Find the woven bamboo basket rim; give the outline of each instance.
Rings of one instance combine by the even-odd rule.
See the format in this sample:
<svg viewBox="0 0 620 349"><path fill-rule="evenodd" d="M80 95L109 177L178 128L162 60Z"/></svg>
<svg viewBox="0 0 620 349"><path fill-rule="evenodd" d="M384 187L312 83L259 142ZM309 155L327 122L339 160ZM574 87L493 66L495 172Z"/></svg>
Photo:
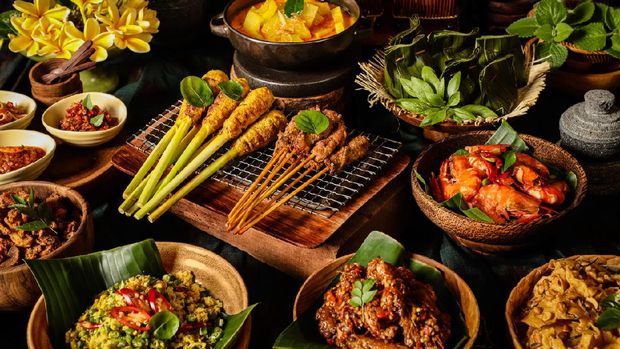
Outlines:
<svg viewBox="0 0 620 349"><path fill-rule="evenodd" d="M546 62L540 62L534 63L534 46L536 38L529 40L524 46L524 51L529 67L528 83L524 87L519 88L517 100L513 109L510 113L496 118L480 119L475 121L467 120L461 124L448 120L431 126L423 127L425 129L449 133L459 133L493 127L502 121L525 115L530 108L536 103L540 94L546 85L546 75L550 70L550 65ZM387 90L384 86L385 55L383 50L379 50L369 61L359 63L362 72L356 76L355 82L369 93L368 100L370 107L380 103L398 118L412 125L419 127L425 116L407 111L396 104L396 100Z"/></svg>
<svg viewBox="0 0 620 349"><path fill-rule="evenodd" d="M550 261L534 269L519 281L512 290L506 303L505 312L505 317L512 342L516 349L524 349L519 336L517 325L519 320L515 317L519 315L519 311L530 295L535 283L539 281L542 277L548 274L551 261ZM620 266L620 256L612 255L576 255L556 260L568 260L592 262L593 260L602 261L608 264Z"/></svg>

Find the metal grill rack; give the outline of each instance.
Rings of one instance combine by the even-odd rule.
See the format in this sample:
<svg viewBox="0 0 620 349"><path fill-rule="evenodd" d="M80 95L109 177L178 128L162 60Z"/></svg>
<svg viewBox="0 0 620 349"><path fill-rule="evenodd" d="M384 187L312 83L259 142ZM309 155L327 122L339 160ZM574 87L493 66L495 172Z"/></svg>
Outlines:
<svg viewBox="0 0 620 349"><path fill-rule="evenodd" d="M370 148L367 157L356 163L346 167L336 175L325 175L303 190L290 200L286 205L328 218L345 205L373 179L399 150L401 143L390 139L366 133L362 133L370 139ZM273 145L237 160L220 170L210 178L244 191L248 188L269 161L273 152ZM145 154L149 154L162 137L173 125L178 114L181 101L178 102L150 121L147 125L135 133L127 140L127 144ZM201 170L229 149L228 145L221 149L198 170ZM357 135L361 132L349 130L350 137ZM311 177L314 173L310 173L307 178Z"/></svg>

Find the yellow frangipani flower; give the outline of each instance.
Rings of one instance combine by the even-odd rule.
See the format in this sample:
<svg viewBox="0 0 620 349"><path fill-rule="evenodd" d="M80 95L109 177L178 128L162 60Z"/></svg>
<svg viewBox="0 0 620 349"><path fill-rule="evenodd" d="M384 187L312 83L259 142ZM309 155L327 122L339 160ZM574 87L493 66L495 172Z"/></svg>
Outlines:
<svg viewBox="0 0 620 349"><path fill-rule="evenodd" d="M145 53L150 51L150 47L149 43L152 39L152 35L144 30L137 22L138 18L138 12L135 8L125 7L121 15L117 6L110 1L106 15L97 14L97 19L104 24L107 30L113 32L115 36L114 41L115 45L120 49L127 48L136 53Z"/></svg>
<svg viewBox="0 0 620 349"><path fill-rule="evenodd" d="M71 0L71 2L75 4L80 8L82 9L87 7L88 6L96 6L102 3L104 1L102 0Z"/></svg>
<svg viewBox="0 0 620 349"><path fill-rule="evenodd" d="M81 41L71 37L66 32L67 23L60 26L48 21L44 18L41 22L41 26L37 30L33 31L32 35L34 39L39 45L39 55L46 57L51 57L69 59L82 43Z"/></svg>
<svg viewBox="0 0 620 349"><path fill-rule="evenodd" d="M153 34L158 32L158 30L160 23L159 19L157 17L157 11L148 8L149 1L143 0L127 0L121 8L121 12L125 12L129 9L134 9L137 14L136 24L140 26L144 32Z"/></svg>
<svg viewBox="0 0 620 349"><path fill-rule="evenodd" d="M32 37L32 30L28 29L23 26L24 18L15 16L10 19L12 25L15 29L17 31L17 35L9 34L10 40L9 44L9 48L12 52L19 53L25 53L26 57L31 57L37 55L39 50L39 45Z"/></svg>
<svg viewBox="0 0 620 349"><path fill-rule="evenodd" d="M93 43L93 48L95 49L95 53L90 57L92 61L99 62L106 60L108 56L108 52L107 49L111 47L114 43L115 34L113 32L101 31L101 27L95 18L88 18L85 24L83 33L77 29L73 23L69 22L65 27L65 31L67 35L79 41L79 45L81 45L86 41L91 40Z"/></svg>
<svg viewBox="0 0 620 349"><path fill-rule="evenodd" d="M55 4L54 0L36 0L32 3L18 0L14 2L13 7L17 10L21 12L24 19L24 21L21 26L28 30L33 30L38 23L40 19L45 17L49 20L58 24L64 23L69 15L70 11L67 7Z"/></svg>

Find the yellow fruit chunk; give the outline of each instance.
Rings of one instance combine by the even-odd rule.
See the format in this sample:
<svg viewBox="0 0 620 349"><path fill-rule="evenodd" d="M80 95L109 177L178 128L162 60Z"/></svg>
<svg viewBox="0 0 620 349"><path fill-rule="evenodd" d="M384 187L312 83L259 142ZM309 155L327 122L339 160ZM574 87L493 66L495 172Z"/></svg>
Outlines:
<svg viewBox="0 0 620 349"><path fill-rule="evenodd" d="M319 7L310 3L307 3L304 7L304 9L301 14L301 17L304 21L307 27L309 27L313 24L318 12L319 8Z"/></svg>
<svg viewBox="0 0 620 349"><path fill-rule="evenodd" d="M341 8L340 6L335 6L331 11L332 17L334 21L334 24L336 32L337 33L343 32L345 27L344 23L344 19Z"/></svg>
<svg viewBox="0 0 620 349"><path fill-rule="evenodd" d="M260 30L262 24L262 20L261 16L252 9L247 13L243 25L244 30L245 30L252 36L258 38L262 38Z"/></svg>
<svg viewBox="0 0 620 349"><path fill-rule="evenodd" d="M276 3L275 0L266 0L255 12L259 14L263 20L266 20L272 17L276 12L278 8Z"/></svg>

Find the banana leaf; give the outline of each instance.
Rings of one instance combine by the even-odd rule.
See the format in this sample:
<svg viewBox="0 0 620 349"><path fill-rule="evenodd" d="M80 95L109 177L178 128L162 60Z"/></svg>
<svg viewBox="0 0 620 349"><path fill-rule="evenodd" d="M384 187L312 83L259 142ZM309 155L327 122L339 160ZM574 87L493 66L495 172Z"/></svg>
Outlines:
<svg viewBox="0 0 620 349"><path fill-rule="evenodd" d="M27 260L26 263L33 274L45 298L48 324L48 332L54 348L64 348L68 347L65 343L65 334L75 323L81 314L91 305L98 294L119 282L140 274L145 274L160 278L165 272L162 265L160 254L153 239L149 239L141 242L80 256L58 259L40 260ZM218 349L224 349L230 346L254 306L252 306L237 314L227 315L222 337L215 347Z"/></svg>
<svg viewBox="0 0 620 349"><path fill-rule="evenodd" d="M497 59L505 56L511 53L514 57L514 71L517 78L517 83L518 87L526 85L528 80L529 70L525 63L525 56L519 39L517 35L487 35L476 38L476 47L481 49L481 53L478 62L480 66L484 67Z"/></svg>
<svg viewBox="0 0 620 349"><path fill-rule="evenodd" d="M385 50L385 62L384 77L385 85L389 93L397 98L403 98L407 96L400 83L401 79L409 80L412 75L419 76L414 73L415 70L419 71L424 64L416 54L420 50L424 48L426 39L425 35L420 34L420 20L416 17L410 20L410 28L400 33L393 38Z"/></svg>
<svg viewBox="0 0 620 349"><path fill-rule="evenodd" d="M516 74L515 69L515 58L512 53L491 62L482 69L479 78L479 83L481 95L481 104L487 106L499 114L504 115L509 113L515 105L518 97L518 91Z"/></svg>
<svg viewBox="0 0 620 349"><path fill-rule="evenodd" d="M442 310L450 313L452 318L452 334L448 343L447 348L455 349L460 348L467 339L467 330L458 303L445 284L443 277L440 271L432 267L414 260L405 258L405 249L399 242L383 233L376 231L372 231L352 258L346 263L358 263L365 266L373 259L379 257L394 265L403 265L409 267L419 279L429 283L437 291L438 303ZM310 308L280 334L273 345L273 349L327 349L332 347L326 344L325 340L318 331L318 325L314 316L323 301L320 297ZM339 281L337 276L328 287L332 287Z"/></svg>
<svg viewBox="0 0 620 349"><path fill-rule="evenodd" d="M429 35L427 48L425 55L431 58L432 62L432 67L437 71L443 72L452 60L459 60L471 56L474 47L475 39L479 32L478 28L474 28L471 32L465 33L447 30L438 31L434 32Z"/></svg>
<svg viewBox="0 0 620 349"><path fill-rule="evenodd" d="M521 139L516 131L511 126L506 120L502 120L500 127L496 131L489 139L485 144L506 144L511 146L513 151L520 152L528 152L529 148L525 142Z"/></svg>

